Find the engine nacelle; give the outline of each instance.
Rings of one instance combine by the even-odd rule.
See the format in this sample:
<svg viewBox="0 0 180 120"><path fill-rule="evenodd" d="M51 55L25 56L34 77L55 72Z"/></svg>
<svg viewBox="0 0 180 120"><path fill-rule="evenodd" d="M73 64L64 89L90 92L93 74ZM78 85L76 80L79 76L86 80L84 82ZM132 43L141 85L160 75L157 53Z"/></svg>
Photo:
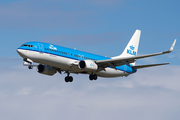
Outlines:
<svg viewBox="0 0 180 120"><path fill-rule="evenodd" d="M84 70L85 71L97 71L98 67L96 63L92 60L84 60L80 61L78 66L79 68Z"/></svg>
<svg viewBox="0 0 180 120"><path fill-rule="evenodd" d="M42 73L40 74L50 75L50 76L54 75L57 71L54 67L46 65L39 64L37 67L37 72Z"/></svg>

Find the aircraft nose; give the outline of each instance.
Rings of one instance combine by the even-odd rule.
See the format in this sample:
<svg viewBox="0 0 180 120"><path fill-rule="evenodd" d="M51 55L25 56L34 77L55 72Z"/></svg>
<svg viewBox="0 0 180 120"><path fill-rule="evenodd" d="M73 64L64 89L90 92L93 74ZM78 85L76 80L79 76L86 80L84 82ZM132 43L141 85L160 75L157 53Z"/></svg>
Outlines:
<svg viewBox="0 0 180 120"><path fill-rule="evenodd" d="M17 52L21 57L26 58L26 56L22 50L18 48L17 51Z"/></svg>
<svg viewBox="0 0 180 120"><path fill-rule="evenodd" d="M20 54L20 49L17 49L17 53Z"/></svg>
<svg viewBox="0 0 180 120"><path fill-rule="evenodd" d="M23 54L22 50L18 48L17 51L17 53L21 56L23 56Z"/></svg>

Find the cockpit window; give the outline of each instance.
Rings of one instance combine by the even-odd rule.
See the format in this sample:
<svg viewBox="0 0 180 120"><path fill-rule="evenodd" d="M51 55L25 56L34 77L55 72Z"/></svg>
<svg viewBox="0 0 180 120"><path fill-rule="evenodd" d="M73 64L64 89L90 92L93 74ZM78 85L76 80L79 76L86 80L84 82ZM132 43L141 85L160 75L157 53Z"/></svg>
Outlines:
<svg viewBox="0 0 180 120"><path fill-rule="evenodd" d="M33 47L33 45L24 44L21 46Z"/></svg>

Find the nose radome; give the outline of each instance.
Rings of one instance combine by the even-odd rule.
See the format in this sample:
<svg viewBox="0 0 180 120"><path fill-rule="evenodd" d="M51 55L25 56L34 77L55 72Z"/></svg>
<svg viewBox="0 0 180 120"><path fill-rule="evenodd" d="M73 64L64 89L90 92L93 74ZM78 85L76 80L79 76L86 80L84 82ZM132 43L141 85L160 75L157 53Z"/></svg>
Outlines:
<svg viewBox="0 0 180 120"><path fill-rule="evenodd" d="M23 53L21 49L17 49L17 53L21 56L23 55Z"/></svg>
<svg viewBox="0 0 180 120"><path fill-rule="evenodd" d="M17 53L20 54L20 50L18 49L17 48Z"/></svg>
<svg viewBox="0 0 180 120"><path fill-rule="evenodd" d="M21 57L26 58L26 56L23 51L24 50L18 49L17 48L17 52Z"/></svg>

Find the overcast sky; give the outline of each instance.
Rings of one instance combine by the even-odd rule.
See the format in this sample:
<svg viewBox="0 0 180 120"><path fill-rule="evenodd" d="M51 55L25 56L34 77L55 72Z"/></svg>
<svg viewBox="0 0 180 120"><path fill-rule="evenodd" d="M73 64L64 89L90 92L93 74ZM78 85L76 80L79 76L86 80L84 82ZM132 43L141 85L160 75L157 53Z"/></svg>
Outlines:
<svg viewBox="0 0 180 120"><path fill-rule="evenodd" d="M0 118L2 120L69 120L73 119L78 120L133 120L179 120L180 116L180 82L179 78L180 68L180 44L179 40L180 36L180 19L179 15L180 9L178 0L87 0L0 0L0 41L1 45L0 50ZM16 49L24 43L31 41L38 41L56 44L67 47L111 57L121 54L132 35L137 28L142 31L138 55L165 51L169 49L174 40L177 39L177 43L173 52L169 54L136 61L139 64L144 64L170 62L171 64L166 66L156 67L139 70L136 74L131 75L127 77L111 78L100 78L96 81L90 81L87 75L72 75L74 79L73 83L64 83L65 74L56 74L50 77L37 73L36 69L28 70L27 67L22 66L23 61L21 57L17 54Z"/></svg>

